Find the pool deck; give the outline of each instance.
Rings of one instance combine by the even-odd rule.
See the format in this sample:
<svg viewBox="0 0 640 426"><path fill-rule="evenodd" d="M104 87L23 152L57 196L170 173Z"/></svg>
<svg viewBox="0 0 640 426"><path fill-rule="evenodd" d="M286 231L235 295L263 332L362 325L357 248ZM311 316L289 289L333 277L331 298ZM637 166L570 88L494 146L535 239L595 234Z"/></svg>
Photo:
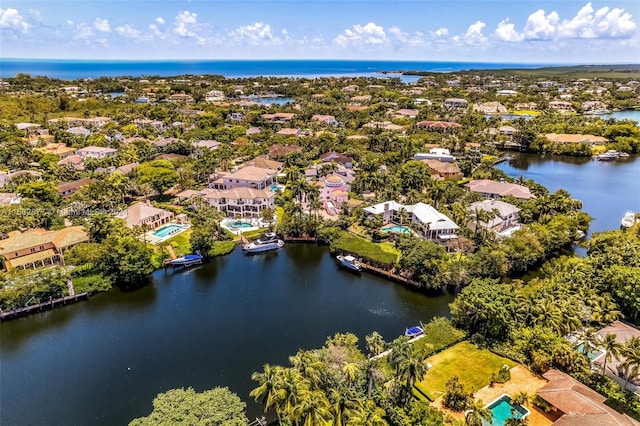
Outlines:
<svg viewBox="0 0 640 426"><path fill-rule="evenodd" d="M490 403L504 394L512 396L519 392L525 392L534 397L537 391L548 382L543 378L535 375L520 364L510 369L511 379L502 385L497 383L492 386L485 386L473 394L475 400L481 400L486 404ZM549 426L560 417L557 413L545 413L533 404L529 403L524 406L531 412L527 417L529 426ZM454 418L459 420L464 421L464 412L456 413L447 409L442 406L442 397L439 397L431 404L443 410Z"/></svg>
<svg viewBox="0 0 640 426"><path fill-rule="evenodd" d="M190 229L191 225L189 224L179 224L172 222L163 225L153 230L149 231L145 234L144 239L149 243L153 245L159 244L176 236L189 229ZM170 225L175 225L183 228L179 231L162 237L155 236L154 234L157 230Z"/></svg>

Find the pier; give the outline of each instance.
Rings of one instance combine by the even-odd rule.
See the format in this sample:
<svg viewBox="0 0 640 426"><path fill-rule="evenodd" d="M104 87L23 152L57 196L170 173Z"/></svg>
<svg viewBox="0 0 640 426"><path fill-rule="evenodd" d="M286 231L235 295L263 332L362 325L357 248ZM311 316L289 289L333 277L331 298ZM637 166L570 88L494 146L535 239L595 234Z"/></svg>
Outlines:
<svg viewBox="0 0 640 426"><path fill-rule="evenodd" d="M76 303L80 301L89 299L90 295L87 291L82 293L76 294L59 298L53 299L33 305L23 307L0 313L0 321L4 321L18 318L39 312L43 312L49 310L62 306Z"/></svg>
<svg viewBox="0 0 640 426"><path fill-rule="evenodd" d="M386 278L390 280L413 286L419 288L423 287L422 284L409 278L402 276L391 271L385 270L368 264L360 260L361 266L363 270L366 270Z"/></svg>
<svg viewBox="0 0 640 426"><path fill-rule="evenodd" d="M302 243L317 243L317 239L316 237L306 236L294 237L288 236L284 236L283 239L285 242Z"/></svg>

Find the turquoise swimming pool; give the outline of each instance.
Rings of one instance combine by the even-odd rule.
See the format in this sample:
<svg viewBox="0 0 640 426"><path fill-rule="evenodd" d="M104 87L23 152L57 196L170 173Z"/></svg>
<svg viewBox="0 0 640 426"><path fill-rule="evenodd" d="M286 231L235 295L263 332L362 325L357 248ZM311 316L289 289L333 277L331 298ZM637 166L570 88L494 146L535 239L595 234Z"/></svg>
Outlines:
<svg viewBox="0 0 640 426"><path fill-rule="evenodd" d="M381 232L386 233L410 234L411 230L406 226L400 225L389 225L391 226L387 226L380 229Z"/></svg>
<svg viewBox="0 0 640 426"><path fill-rule="evenodd" d="M592 350L587 353L587 357L588 357L590 361L594 361L596 359L600 358L604 353L603 351L599 350ZM580 343L576 348L577 352L583 353L584 343Z"/></svg>
<svg viewBox="0 0 640 426"><path fill-rule="evenodd" d="M239 220L228 224L229 227L234 229L238 229L249 228L253 226L251 223L245 222Z"/></svg>
<svg viewBox="0 0 640 426"><path fill-rule="evenodd" d="M505 394L500 397L487 406L490 410L492 414L492 420L490 424L483 419L483 424L489 426L505 426L507 419L512 418L520 419L527 416L530 414L529 410L524 407L517 405L512 405L510 396Z"/></svg>
<svg viewBox="0 0 640 426"><path fill-rule="evenodd" d="M161 227L151 233L153 236L159 238L163 238L171 234L175 234L185 229L181 226L173 224L172 224Z"/></svg>

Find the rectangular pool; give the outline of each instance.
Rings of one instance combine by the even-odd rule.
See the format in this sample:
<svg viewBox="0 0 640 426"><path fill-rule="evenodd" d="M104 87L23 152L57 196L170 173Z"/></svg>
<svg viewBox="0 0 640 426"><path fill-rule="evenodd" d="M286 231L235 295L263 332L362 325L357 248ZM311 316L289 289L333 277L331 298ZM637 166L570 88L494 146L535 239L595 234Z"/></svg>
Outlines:
<svg viewBox="0 0 640 426"><path fill-rule="evenodd" d="M527 416L531 413L527 408L517 405L511 405L511 396L504 394L487 406L490 410L492 414L492 421L489 423L483 420L483 424L490 426L505 426L507 419L512 418L520 419Z"/></svg>
<svg viewBox="0 0 640 426"><path fill-rule="evenodd" d="M152 235L155 237L160 238L164 238L169 235L178 233L184 230L183 226L172 224L161 227L153 232Z"/></svg>
<svg viewBox="0 0 640 426"><path fill-rule="evenodd" d="M387 226L380 229L381 232L386 233L395 233L410 234L411 230L406 226L398 225L390 225L392 226Z"/></svg>

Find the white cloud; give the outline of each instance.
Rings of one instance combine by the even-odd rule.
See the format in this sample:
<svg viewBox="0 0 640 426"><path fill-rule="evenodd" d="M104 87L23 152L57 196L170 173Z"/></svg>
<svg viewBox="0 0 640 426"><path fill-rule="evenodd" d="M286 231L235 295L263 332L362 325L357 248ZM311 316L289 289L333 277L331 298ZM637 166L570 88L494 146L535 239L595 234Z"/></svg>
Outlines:
<svg viewBox="0 0 640 426"><path fill-rule="evenodd" d="M72 25L75 23L71 20L68 20L66 21L67 25Z"/></svg>
<svg viewBox="0 0 640 426"><path fill-rule="evenodd" d="M560 20L558 14L554 11L546 15L544 9L540 9L528 17L523 33L525 38L529 40L547 40L553 37L556 30L556 26Z"/></svg>
<svg viewBox="0 0 640 426"><path fill-rule="evenodd" d="M370 45L379 46L387 43L387 37L383 27L371 22L370 22L363 26L357 24L352 26L352 29L345 29L343 33L337 36L333 41L340 46L345 47L352 45Z"/></svg>
<svg viewBox="0 0 640 426"><path fill-rule="evenodd" d="M157 37L162 38L164 38L164 34L162 32L156 24L151 24L150 23L149 28L153 34Z"/></svg>
<svg viewBox="0 0 640 426"><path fill-rule="evenodd" d="M430 36L434 38L440 38L445 37L449 35L449 32L447 28L443 27L442 27L434 31L429 31Z"/></svg>
<svg viewBox="0 0 640 426"><path fill-rule="evenodd" d="M39 22L41 22L43 19L42 15L40 11L36 9L29 9L29 11L28 11L31 18Z"/></svg>
<svg viewBox="0 0 640 426"><path fill-rule="evenodd" d="M12 29L23 33L24 34L28 33L30 26L29 24L25 22L23 17L19 14L18 10L12 8L4 9L0 8L0 28Z"/></svg>
<svg viewBox="0 0 640 426"><path fill-rule="evenodd" d="M405 46L415 47L423 44L424 40L424 34L418 31L417 31L412 34L403 31L399 28L395 26L389 27L387 31L391 38L393 38L396 43Z"/></svg>
<svg viewBox="0 0 640 426"><path fill-rule="evenodd" d="M159 25L164 25L165 22L163 18L161 17L157 17L155 20L155 22Z"/></svg>
<svg viewBox="0 0 640 426"><path fill-rule="evenodd" d="M104 19L96 18L94 25L95 29L101 32L110 32L111 30L109 22L107 19Z"/></svg>
<svg viewBox="0 0 640 426"><path fill-rule="evenodd" d="M181 11L176 17L173 32L181 37L197 37L195 30L198 24L197 19L197 14L187 11Z"/></svg>
<svg viewBox="0 0 640 426"><path fill-rule="evenodd" d="M513 23L509 23L509 19L507 18L499 23L497 28L494 34L499 40L509 42L519 42L524 39L524 35L516 31Z"/></svg>
<svg viewBox="0 0 640 426"><path fill-rule="evenodd" d="M273 34L270 25L263 22L254 22L256 23L240 27L228 33L230 38L239 43L247 43L253 45L274 45L279 44L283 41ZM288 34L285 28L281 31L285 38L288 38Z"/></svg>
<svg viewBox="0 0 640 426"><path fill-rule="evenodd" d="M150 35L142 33L143 32L135 28L128 24L116 27L115 30L120 36L137 40L142 41L150 40L151 39Z"/></svg>
<svg viewBox="0 0 640 426"><path fill-rule="evenodd" d="M94 33L92 27L88 25L85 23L80 23L75 27L75 31L74 38L79 39L86 39L91 37Z"/></svg>
<svg viewBox="0 0 640 426"><path fill-rule="evenodd" d="M464 35L453 36L452 40L456 43L477 46L483 45L487 42L487 38L482 32L482 31L486 25L483 21L478 21L475 23L470 25Z"/></svg>

